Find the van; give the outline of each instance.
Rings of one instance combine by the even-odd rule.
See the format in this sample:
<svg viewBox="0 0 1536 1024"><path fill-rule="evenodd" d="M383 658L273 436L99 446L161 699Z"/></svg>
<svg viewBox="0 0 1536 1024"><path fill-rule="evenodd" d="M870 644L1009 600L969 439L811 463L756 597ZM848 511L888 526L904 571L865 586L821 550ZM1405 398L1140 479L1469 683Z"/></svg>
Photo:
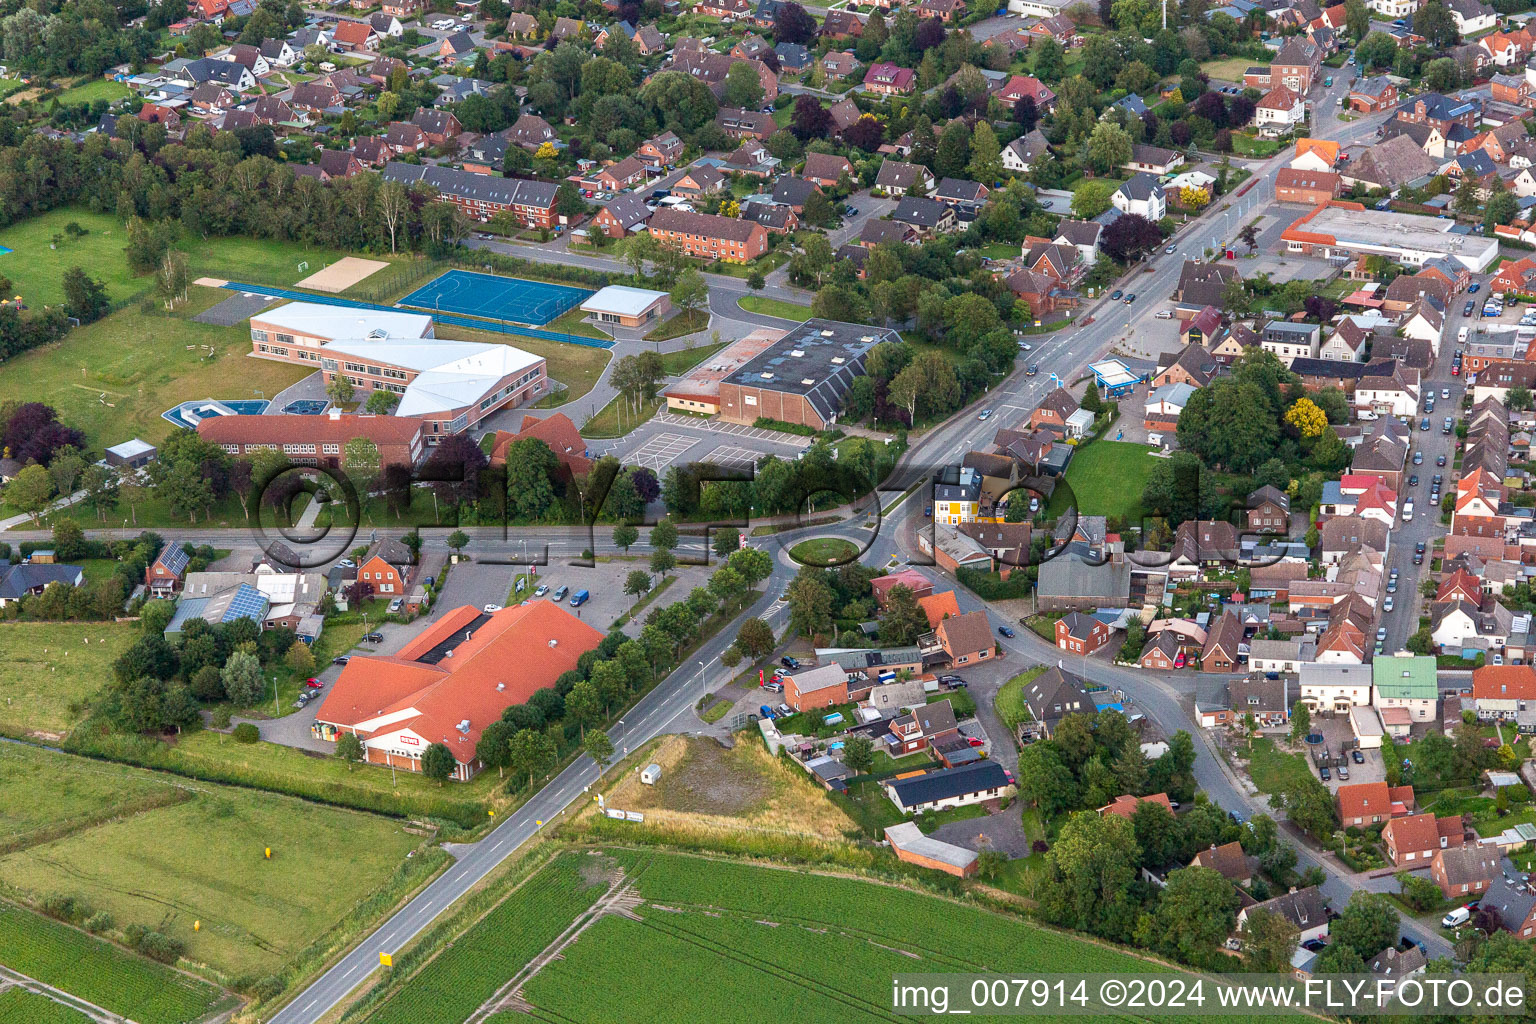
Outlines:
<svg viewBox="0 0 1536 1024"><path fill-rule="evenodd" d="M1457 907L1442 918L1442 926L1448 928L1456 927L1466 923L1470 920L1470 911L1465 907Z"/></svg>
<svg viewBox="0 0 1536 1024"><path fill-rule="evenodd" d="M574 594L571 598L569 603L570 607L575 608L579 607L588 601L590 596L586 589L582 589Z"/></svg>
<svg viewBox="0 0 1536 1024"><path fill-rule="evenodd" d="M643 784L650 785L654 785L660 778L662 771L660 764L652 763L641 772L640 780Z"/></svg>
<svg viewBox="0 0 1536 1024"><path fill-rule="evenodd" d="M558 602L564 599L569 591L569 587L566 585L562 585L553 592L552 597L554 601Z"/></svg>
<svg viewBox="0 0 1536 1024"><path fill-rule="evenodd" d="M1405 522L1413 521L1414 513L1414 502L1410 499L1404 503L1402 511L1402 516Z"/></svg>
<svg viewBox="0 0 1536 1024"><path fill-rule="evenodd" d="M1458 332L1458 342L1463 343L1466 341L1469 333L1469 326L1462 326Z"/></svg>

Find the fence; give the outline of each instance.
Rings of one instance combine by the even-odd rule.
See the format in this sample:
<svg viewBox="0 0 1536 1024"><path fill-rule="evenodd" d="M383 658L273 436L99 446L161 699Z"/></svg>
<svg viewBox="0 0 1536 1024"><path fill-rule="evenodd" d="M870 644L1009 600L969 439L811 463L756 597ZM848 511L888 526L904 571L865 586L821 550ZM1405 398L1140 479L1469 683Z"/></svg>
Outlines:
<svg viewBox="0 0 1536 1024"><path fill-rule="evenodd" d="M453 313L421 310L438 323L604 349L612 348L614 343L611 339L598 339L512 324L504 321L480 319ZM338 296L297 291L289 289L233 282L229 282L222 286L231 291L246 292L297 301L310 302L347 308L398 312L398 307L343 298Z"/></svg>

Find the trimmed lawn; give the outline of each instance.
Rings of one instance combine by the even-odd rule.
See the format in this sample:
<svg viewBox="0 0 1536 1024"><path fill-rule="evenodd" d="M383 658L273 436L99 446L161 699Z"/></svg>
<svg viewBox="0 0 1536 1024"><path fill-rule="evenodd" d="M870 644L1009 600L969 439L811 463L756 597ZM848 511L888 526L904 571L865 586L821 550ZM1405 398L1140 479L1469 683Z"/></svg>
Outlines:
<svg viewBox="0 0 1536 1024"><path fill-rule="evenodd" d="M0 805L6 824L0 835L0 852L7 853L50 841L116 817L190 799L193 793L174 777L104 765L100 770L84 770L77 759L58 756L40 756L36 749L22 744L0 743Z"/></svg>
<svg viewBox="0 0 1536 1024"><path fill-rule="evenodd" d="M1235 57L1226 59L1203 62L1199 67L1211 78L1229 82L1241 83L1247 68L1259 63L1251 58Z"/></svg>
<svg viewBox="0 0 1536 1024"><path fill-rule="evenodd" d="M1278 152L1281 144L1275 139L1261 139L1241 133L1233 133L1232 137L1233 145L1233 151L1239 155L1259 158L1271 156Z"/></svg>
<svg viewBox="0 0 1536 1024"><path fill-rule="evenodd" d="M859 552L857 545L840 538L814 538L795 545L790 552L791 557L804 564L823 566L846 563L851 559L856 558Z"/></svg>
<svg viewBox="0 0 1536 1024"><path fill-rule="evenodd" d="M546 324L540 329L596 339L610 340L610 336L602 332L586 321L587 314L578 307L570 310Z"/></svg>
<svg viewBox="0 0 1536 1024"><path fill-rule="evenodd" d="M583 424L578 425L583 436L595 438L612 438L622 436L649 419L663 406L664 402L644 403L638 413L634 411L631 402L626 396L618 395Z"/></svg>
<svg viewBox="0 0 1536 1024"><path fill-rule="evenodd" d="M406 833L398 822L246 789L200 784L190 799L123 817L0 858L0 885L34 899L50 893L68 893L112 914L119 929L138 923L186 942L188 958L230 975L262 975L276 970L337 923L389 879L423 840ZM67 760L72 771L113 771L136 776L141 773L34 749L31 758Z"/></svg>
<svg viewBox="0 0 1536 1024"><path fill-rule="evenodd" d="M1049 504L1050 514L1055 515L1066 508L1070 495L1075 495L1079 514L1124 516L1133 521L1139 520L1143 514L1141 495L1146 482L1156 463L1148 456L1159 449L1153 446L1124 442L1098 440L1084 447L1075 454L1064 478L1071 488L1058 488Z"/></svg>
<svg viewBox="0 0 1536 1024"><path fill-rule="evenodd" d="M663 371L670 376L679 376L689 371L709 357L722 350L727 343L722 343L699 346L662 354Z"/></svg>
<svg viewBox="0 0 1536 1024"><path fill-rule="evenodd" d="M111 664L139 635L133 623L47 623L13 622L0 629L0 732L22 736L35 731L54 734L63 734L85 718L84 706L112 676Z"/></svg>
<svg viewBox="0 0 1536 1024"><path fill-rule="evenodd" d="M809 306L756 295L747 295L738 300L739 307L749 312L800 322L810 319L811 311Z"/></svg>
<svg viewBox="0 0 1536 1024"><path fill-rule="evenodd" d="M1017 732L1019 725L1030 720L1032 716L1025 705L1024 690L1027 685L1045 670L1045 666L1040 665L1029 669L1011 679L1001 687L994 701L995 707L999 716L1009 727L1011 732Z"/></svg>
<svg viewBox="0 0 1536 1024"><path fill-rule="evenodd" d="M0 375L0 401L43 401L55 407L63 421L85 431L90 447L97 449L137 436L154 443L164 438L173 428L160 414L182 401L209 397L223 400L256 398L258 389L268 398L312 372L308 368L251 357L247 326L222 327L192 322L191 316L230 296L225 290L193 287L189 301L170 314L155 306L148 313L135 303L97 322L71 331L60 343L29 351L7 362L7 372ZM0 268L8 267L9 256L0 256Z"/></svg>
<svg viewBox="0 0 1536 1024"><path fill-rule="evenodd" d="M62 105L90 103L100 100L111 102L133 96L132 90L122 83L102 77L91 77L83 80L78 84L63 92L58 98L58 102Z"/></svg>
<svg viewBox="0 0 1536 1024"><path fill-rule="evenodd" d="M1279 750L1272 738L1266 736L1255 739L1252 743L1249 774L1257 788L1263 793L1276 793L1312 774L1305 756Z"/></svg>

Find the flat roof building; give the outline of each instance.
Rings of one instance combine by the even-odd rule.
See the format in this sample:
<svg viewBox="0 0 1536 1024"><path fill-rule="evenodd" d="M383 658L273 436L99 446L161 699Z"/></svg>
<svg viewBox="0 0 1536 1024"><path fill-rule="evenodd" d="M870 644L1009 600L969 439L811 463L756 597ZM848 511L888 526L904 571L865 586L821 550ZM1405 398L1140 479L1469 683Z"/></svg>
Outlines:
<svg viewBox="0 0 1536 1024"><path fill-rule="evenodd" d="M1381 255L1408 266L1419 266L1443 257L1450 257L1475 272L1485 271L1498 255L1499 239L1453 232L1457 222L1368 209L1357 203L1335 201L1318 207L1293 223L1281 234L1287 251L1330 258Z"/></svg>
<svg viewBox="0 0 1536 1024"><path fill-rule="evenodd" d="M353 309L318 303L290 302L250 317L252 356L315 366L320 363L320 350L326 343L345 338L375 341L430 338L434 336L434 324L431 315L381 310Z"/></svg>
<svg viewBox="0 0 1536 1024"><path fill-rule="evenodd" d="M761 328L752 331L714 355L703 361L676 383L666 388L663 394L670 410L709 414L719 413L720 382L776 343L786 332L777 329Z"/></svg>
<svg viewBox="0 0 1536 1024"><path fill-rule="evenodd" d="M651 323L671 310L669 293L626 286L611 285L602 288L587 299L580 308L598 322L628 327L638 327Z"/></svg>
<svg viewBox="0 0 1536 1024"><path fill-rule="evenodd" d="M835 423L853 379L863 375L867 353L881 342L900 340L894 330L814 318L798 326L720 382L719 405L721 420L750 425L761 417L821 430Z"/></svg>

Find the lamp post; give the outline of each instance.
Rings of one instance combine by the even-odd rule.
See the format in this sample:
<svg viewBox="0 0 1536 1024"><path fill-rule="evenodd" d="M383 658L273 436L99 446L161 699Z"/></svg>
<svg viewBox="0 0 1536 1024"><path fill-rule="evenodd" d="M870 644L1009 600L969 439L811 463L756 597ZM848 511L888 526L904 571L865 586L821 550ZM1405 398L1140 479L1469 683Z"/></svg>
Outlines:
<svg viewBox="0 0 1536 1024"><path fill-rule="evenodd" d="M624 736L623 730L625 725L624 719L620 718L617 722L620 732L622 756L627 756L627 745L622 745L622 740Z"/></svg>
<svg viewBox="0 0 1536 1024"><path fill-rule="evenodd" d="M278 698L277 677L273 676L274 698L274 710L275 714L280 714L280 707Z"/></svg>

